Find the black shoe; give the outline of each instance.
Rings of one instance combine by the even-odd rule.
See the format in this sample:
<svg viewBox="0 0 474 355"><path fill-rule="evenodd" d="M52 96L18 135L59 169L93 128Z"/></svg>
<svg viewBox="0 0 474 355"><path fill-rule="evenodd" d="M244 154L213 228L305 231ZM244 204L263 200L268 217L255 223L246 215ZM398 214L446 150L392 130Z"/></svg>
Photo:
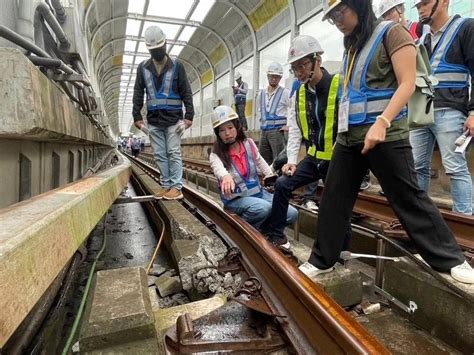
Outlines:
<svg viewBox="0 0 474 355"><path fill-rule="evenodd" d="M280 234L282 235L275 233L271 232L266 235L267 240L273 244L273 245L286 251L290 251L290 244L285 234Z"/></svg>

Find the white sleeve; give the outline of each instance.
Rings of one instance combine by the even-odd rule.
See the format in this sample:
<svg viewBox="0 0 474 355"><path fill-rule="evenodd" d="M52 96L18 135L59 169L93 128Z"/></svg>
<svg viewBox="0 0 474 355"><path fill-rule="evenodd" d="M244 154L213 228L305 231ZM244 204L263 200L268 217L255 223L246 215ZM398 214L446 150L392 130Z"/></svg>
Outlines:
<svg viewBox="0 0 474 355"><path fill-rule="evenodd" d="M287 148L287 152L288 164L296 164L302 140L302 136L301 131L297 123L296 118L296 99L295 101L296 92L290 100L291 102L290 109L288 117L287 122L289 128Z"/></svg>
<svg viewBox="0 0 474 355"><path fill-rule="evenodd" d="M209 159L214 175L220 180L225 176L230 174L225 167L223 163L219 157L214 153L210 153Z"/></svg>

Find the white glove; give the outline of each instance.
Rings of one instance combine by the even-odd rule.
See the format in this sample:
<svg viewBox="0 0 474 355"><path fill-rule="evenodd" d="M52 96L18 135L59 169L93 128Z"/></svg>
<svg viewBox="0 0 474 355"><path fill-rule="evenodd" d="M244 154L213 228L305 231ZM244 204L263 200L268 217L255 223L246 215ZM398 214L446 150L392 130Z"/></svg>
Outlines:
<svg viewBox="0 0 474 355"><path fill-rule="evenodd" d="M177 127L175 131L175 132L181 136L182 136L186 128L184 120L180 120L177 125Z"/></svg>

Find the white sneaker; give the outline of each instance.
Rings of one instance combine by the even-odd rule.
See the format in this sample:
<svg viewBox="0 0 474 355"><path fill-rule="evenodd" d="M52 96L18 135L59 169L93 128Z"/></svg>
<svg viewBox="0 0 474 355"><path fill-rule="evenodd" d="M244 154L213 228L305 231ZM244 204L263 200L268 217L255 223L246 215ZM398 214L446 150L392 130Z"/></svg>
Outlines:
<svg viewBox="0 0 474 355"><path fill-rule="evenodd" d="M299 266L299 270L303 272L304 274L310 278L312 278L321 274L330 272L334 270L334 266L328 269L319 269L310 263L309 262L305 262L305 263Z"/></svg>
<svg viewBox="0 0 474 355"><path fill-rule="evenodd" d="M474 284L474 270L469 264L467 261L463 261L465 262L461 264L452 268L451 271L451 275L453 279L460 282L470 284Z"/></svg>
<svg viewBox="0 0 474 355"><path fill-rule="evenodd" d="M310 200L309 200L303 204L303 206L313 212L317 212L319 209L317 205L314 201Z"/></svg>

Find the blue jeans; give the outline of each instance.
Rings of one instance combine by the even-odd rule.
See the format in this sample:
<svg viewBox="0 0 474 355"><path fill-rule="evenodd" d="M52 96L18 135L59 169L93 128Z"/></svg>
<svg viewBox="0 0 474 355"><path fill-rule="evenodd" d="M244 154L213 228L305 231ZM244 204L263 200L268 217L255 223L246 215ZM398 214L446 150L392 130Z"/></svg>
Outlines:
<svg viewBox="0 0 474 355"><path fill-rule="evenodd" d="M231 201L226 205L226 209L238 215L258 230L267 219L271 212L272 207L273 195L263 190L263 197L243 197L237 198ZM293 206L289 206L286 219L286 224L289 225L293 224L297 220L298 212Z"/></svg>
<svg viewBox="0 0 474 355"><path fill-rule="evenodd" d="M431 161L435 143L437 140L440 151L444 168L451 181L451 190L453 202L453 211L468 215L472 215L472 181L468 168L465 154L457 153L454 151L456 147L454 143L457 138L463 133L463 127L466 117L462 112L454 109L447 108L435 111L435 121L432 125L419 129L410 132L410 142L413 148L413 153L418 180L421 189L425 191L429 191Z"/></svg>
<svg viewBox="0 0 474 355"><path fill-rule="evenodd" d="M154 154L154 158L160 171L160 180L163 188L170 188L172 187L181 190L183 185L182 182L182 172L183 174L181 151L181 136L176 132L177 124L167 127L158 127L149 124L150 140Z"/></svg>

